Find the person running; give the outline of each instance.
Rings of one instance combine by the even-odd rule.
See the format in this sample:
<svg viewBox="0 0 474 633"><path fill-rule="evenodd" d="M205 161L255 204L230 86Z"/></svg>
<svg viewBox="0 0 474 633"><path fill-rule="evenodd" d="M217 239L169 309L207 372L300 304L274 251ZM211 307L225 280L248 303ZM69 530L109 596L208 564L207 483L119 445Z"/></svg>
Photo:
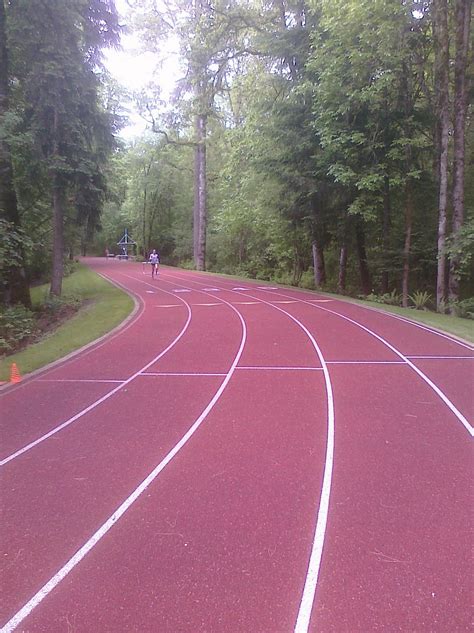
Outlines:
<svg viewBox="0 0 474 633"><path fill-rule="evenodd" d="M160 262L159 255L155 249L153 249L153 250L149 257L149 261L151 265L151 270L152 278L153 278L158 275L158 271Z"/></svg>

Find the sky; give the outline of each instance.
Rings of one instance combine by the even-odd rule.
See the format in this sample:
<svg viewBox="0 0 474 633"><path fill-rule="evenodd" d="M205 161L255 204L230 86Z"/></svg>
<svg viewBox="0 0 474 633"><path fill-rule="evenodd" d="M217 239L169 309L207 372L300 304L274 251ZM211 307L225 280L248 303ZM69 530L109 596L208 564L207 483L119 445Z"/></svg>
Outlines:
<svg viewBox="0 0 474 633"><path fill-rule="evenodd" d="M121 50L114 50L110 49L105 51L105 65L114 78L128 90L138 92L148 84L152 79L157 66L156 54L140 51L140 41L136 33L122 35L121 42ZM179 75L178 61L177 54L171 50L155 77L161 89L163 98L168 98L174 87L174 81ZM122 129L120 135L127 140L131 140L135 137L141 135L149 126L133 107L133 103L127 106L131 110L129 114L129 125ZM121 24L127 24L127 14L129 10L125 0L116 0L115 4L121 16Z"/></svg>

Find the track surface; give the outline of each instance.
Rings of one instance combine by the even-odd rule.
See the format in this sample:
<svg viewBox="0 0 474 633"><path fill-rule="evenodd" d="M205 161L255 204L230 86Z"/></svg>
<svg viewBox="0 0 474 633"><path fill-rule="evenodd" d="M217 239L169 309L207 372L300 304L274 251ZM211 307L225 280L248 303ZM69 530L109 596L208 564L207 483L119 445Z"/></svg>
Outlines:
<svg viewBox="0 0 474 633"><path fill-rule="evenodd" d="M122 333L0 394L2 453L2 502L1 631L56 632L243 632L468 631L471 623L472 564L470 559L472 492L473 349L469 345L391 316L302 291L265 287L164 267L155 281L137 264L92 259L88 263L101 274L127 288L143 305L134 320Z"/></svg>

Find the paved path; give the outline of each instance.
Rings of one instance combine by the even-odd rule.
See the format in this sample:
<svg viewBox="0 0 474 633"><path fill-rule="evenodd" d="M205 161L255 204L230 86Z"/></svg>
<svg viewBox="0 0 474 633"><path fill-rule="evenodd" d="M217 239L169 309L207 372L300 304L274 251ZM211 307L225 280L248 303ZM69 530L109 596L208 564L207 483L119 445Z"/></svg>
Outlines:
<svg viewBox="0 0 474 633"><path fill-rule="evenodd" d="M241 282L164 267L156 281L142 272L141 264L91 259L89 265L133 294L141 305L134 319L122 332L58 365L0 393L2 498L1 631L91 633L200 633L370 632L374 631L451 632L470 630L472 469L473 347L399 318L312 293Z"/></svg>

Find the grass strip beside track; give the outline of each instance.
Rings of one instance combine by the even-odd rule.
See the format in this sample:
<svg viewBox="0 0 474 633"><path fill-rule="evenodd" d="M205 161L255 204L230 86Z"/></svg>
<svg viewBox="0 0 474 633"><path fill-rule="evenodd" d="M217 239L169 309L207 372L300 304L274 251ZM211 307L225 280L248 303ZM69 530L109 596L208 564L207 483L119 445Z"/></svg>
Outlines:
<svg viewBox="0 0 474 633"><path fill-rule="evenodd" d="M19 352L6 357L0 360L0 381L8 381L11 364L15 361L21 374L27 374L65 356L104 335L122 322L133 311L134 303L130 296L95 273L87 267L80 265L79 269L63 280L63 298L76 297L86 304L75 315L36 343ZM49 284L32 288L32 300L35 306L41 304L45 299L49 290Z"/></svg>

